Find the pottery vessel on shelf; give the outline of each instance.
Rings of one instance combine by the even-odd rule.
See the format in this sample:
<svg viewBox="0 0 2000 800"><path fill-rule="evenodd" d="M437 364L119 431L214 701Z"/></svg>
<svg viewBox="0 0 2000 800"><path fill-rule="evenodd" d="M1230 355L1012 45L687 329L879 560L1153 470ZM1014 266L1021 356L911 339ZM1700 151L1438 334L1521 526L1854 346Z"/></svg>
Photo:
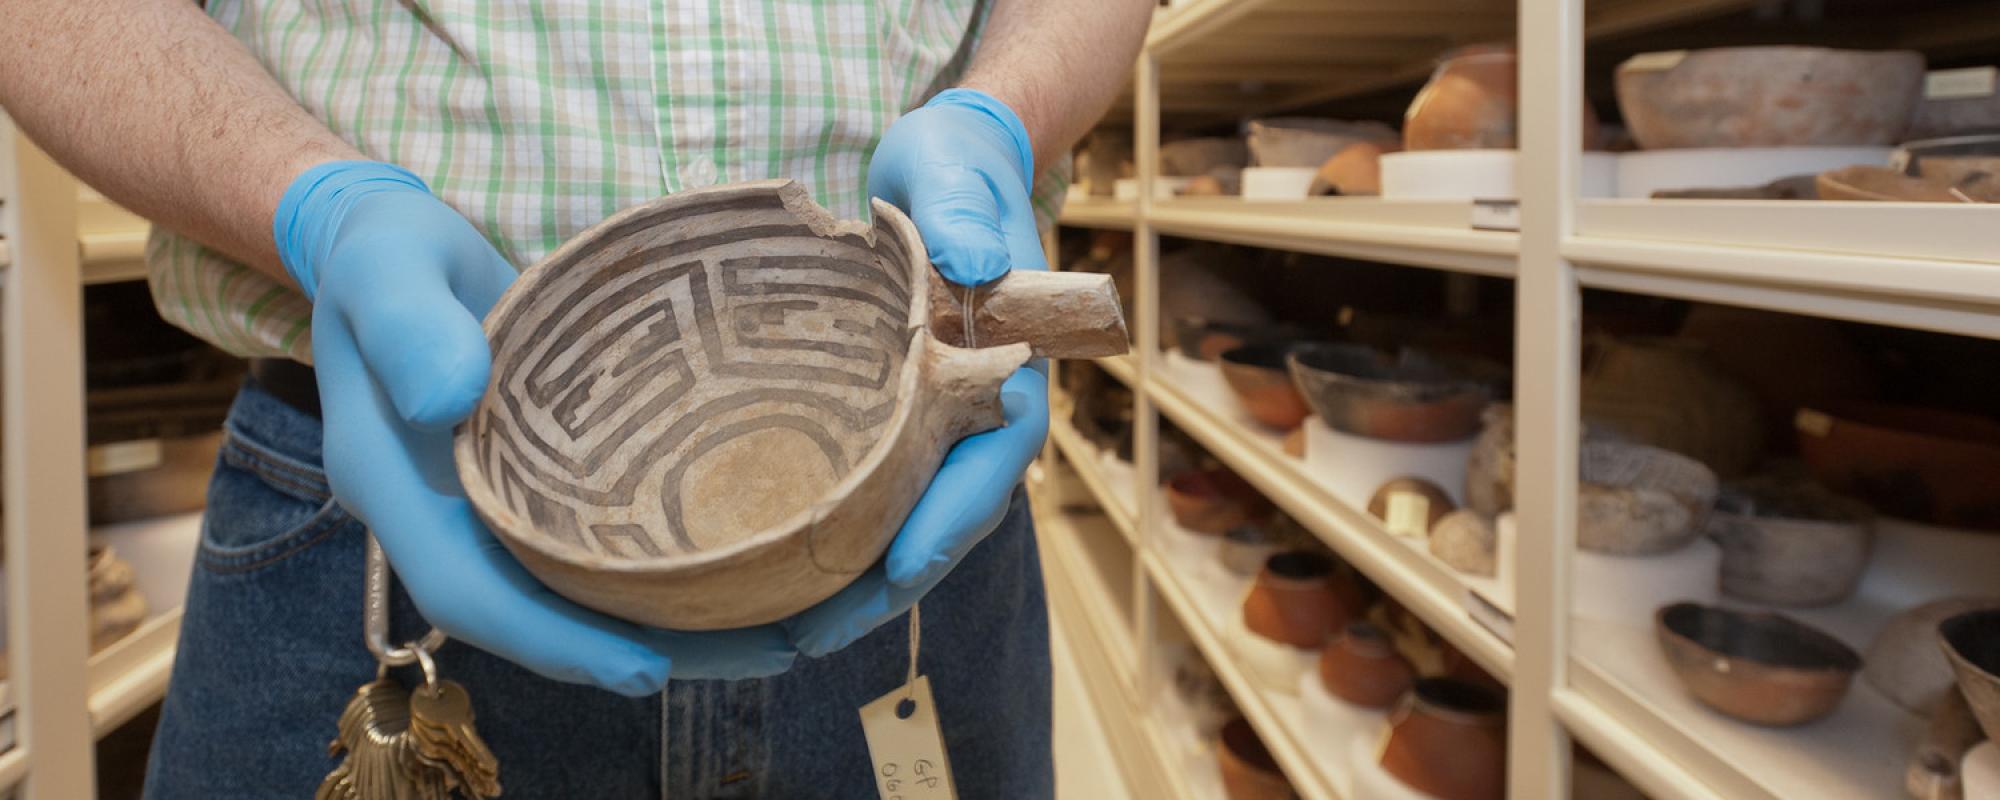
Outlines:
<svg viewBox="0 0 2000 800"><path fill-rule="evenodd" d="M1292 327L1270 324L1220 321L1191 316L1176 317L1173 323L1176 347L1185 357L1206 362L1217 362L1223 353L1249 344L1275 342L1299 338L1302 332Z"/></svg>
<svg viewBox="0 0 2000 800"><path fill-rule="evenodd" d="M1161 143L1159 147L1160 171L1162 175L1191 177L1208 175L1219 168L1241 169L1248 164L1249 154L1245 141L1237 137L1201 137Z"/></svg>
<svg viewBox="0 0 2000 800"><path fill-rule="evenodd" d="M1310 412L1287 371L1285 356L1290 347L1283 345L1247 345L1223 352L1220 358L1220 370L1225 380L1248 413L1261 424L1284 431L1298 427Z"/></svg>
<svg viewBox="0 0 2000 800"><path fill-rule="evenodd" d="M1384 525L1391 533L1418 538L1426 537L1438 520L1456 508L1450 496L1444 489L1425 479L1405 476L1392 479L1377 489L1368 502L1367 511Z"/></svg>
<svg viewBox="0 0 2000 800"><path fill-rule="evenodd" d="M1928 725L1913 754L1905 771L1905 787L1910 797L1925 800L1933 798L1964 798L1964 790L1960 767L1967 751L1986 739L1963 694L1953 691L1945 695L1932 707Z"/></svg>
<svg viewBox="0 0 2000 800"><path fill-rule="evenodd" d="M1881 396L1882 383L1878 369L1837 320L1702 303L1689 311L1677 336L1701 343L1711 363L1724 374L1748 388L1762 408L1763 429L1772 434L1790 429L1797 409L1839 401L1871 401ZM1766 442L1773 449L1794 450L1793 437L1767 434Z"/></svg>
<svg viewBox="0 0 2000 800"><path fill-rule="evenodd" d="M1656 613L1656 632L1667 662L1689 691L1705 705L1737 719L1764 725L1785 726L1805 723L1828 715L1839 705L1862 661L1853 649L1826 633L1780 614L1740 611L1691 603L1678 603L1663 607Z"/></svg>
<svg viewBox="0 0 2000 800"><path fill-rule="evenodd" d="M1579 451L1581 471L1577 513L1578 545L1588 551L1614 555L1645 555L1675 551L1699 537L1719 490L1716 475L1696 460L1656 447L1609 441L1585 441Z"/></svg>
<svg viewBox="0 0 2000 800"><path fill-rule="evenodd" d="M1988 739L2000 741L2000 608L1966 612L1949 618L1940 623L1938 630L1942 646L1955 672L1958 686Z"/></svg>
<svg viewBox="0 0 2000 800"><path fill-rule="evenodd" d="M1400 145L1394 142L1377 142L1367 141L1348 145L1321 164L1309 191L1310 195L1375 196L1381 194L1381 174L1380 161L1382 154L1400 151Z"/></svg>
<svg viewBox="0 0 2000 800"><path fill-rule="evenodd" d="M1884 515L1937 525L2000 532L2000 421L1959 413L1907 406L1853 405L1819 409L1801 409L1796 418L1800 452L1814 478L1836 492L1863 500Z"/></svg>
<svg viewBox="0 0 2000 800"><path fill-rule="evenodd" d="M1466 376L1466 372L1445 360L1409 351L1394 359L1369 347L1345 344L1322 344L1298 347L1288 357L1293 377L1311 409L1334 430L1372 438L1413 443L1434 443L1456 441L1471 437L1479 428L1480 413L1493 393L1490 385Z"/></svg>
<svg viewBox="0 0 2000 800"><path fill-rule="evenodd" d="M1781 46L1721 48L1678 53L1649 53L1633 57L1618 68L1616 80L1619 107L1635 139L1645 149L1716 147L1892 145L1903 135L1922 90L1925 68L1923 55L1912 51L1867 51Z"/></svg>
<svg viewBox="0 0 2000 800"><path fill-rule="evenodd" d="M1819 199L1838 201L1957 203L2000 203L2000 179L1990 173L1969 167L1959 171L1957 177L1948 177L1946 173L1912 176L1887 167L1859 165L1823 173L1815 180Z"/></svg>
<svg viewBox="0 0 2000 800"><path fill-rule="evenodd" d="M1597 425L1630 439L1693 457L1726 478L1743 475L1756 465L1764 450L1764 434L1759 404L1749 389L1719 368L1699 343L1683 339L1595 337L1586 351L1580 394L1583 415Z"/></svg>
<svg viewBox="0 0 2000 800"><path fill-rule="evenodd" d="M1430 678L1417 681L1390 715L1390 731L1379 758L1384 769L1407 786L1440 800L1499 800L1506 795L1506 696L1494 688L1450 678Z"/></svg>
<svg viewBox="0 0 2000 800"><path fill-rule="evenodd" d="M1258 491L1234 473L1222 468L1184 473L1172 477L1165 485L1166 500L1177 525L1192 532L1220 536L1232 528L1261 520L1270 515L1272 505Z"/></svg>
<svg viewBox="0 0 2000 800"><path fill-rule="evenodd" d="M1911 713L1926 714L1944 697L1956 692L1952 666L1938 645L1938 627L1944 620L1970 611L2000 608L2000 595L1980 597L1956 597L1933 601L1901 612L1887 622L1865 651L1864 679L1885 697Z"/></svg>
<svg viewBox="0 0 2000 800"><path fill-rule="evenodd" d="M1217 749L1224 790L1229 800L1288 800L1297 797L1272 756L1247 719L1239 717L1222 726Z"/></svg>
<svg viewBox="0 0 2000 800"><path fill-rule="evenodd" d="M1517 146L1518 132L1517 62L1514 49L1502 46L1477 46L1464 48L1444 58L1405 113L1403 144L1406 150L1488 149L1513 149ZM1599 122L1586 102L1583 111L1583 144L1586 150L1599 147Z"/></svg>
<svg viewBox="0 0 2000 800"><path fill-rule="evenodd" d="M1471 509L1459 509L1444 516L1433 525L1427 542L1429 552L1455 570L1469 575L1492 577L1497 573L1497 534L1493 520Z"/></svg>
<svg viewBox="0 0 2000 800"><path fill-rule="evenodd" d="M1715 512L1710 516L1709 533L1723 549L1720 590L1729 597L1765 604L1812 607L1837 603L1852 594L1866 568L1873 544L1873 524L1870 509L1808 483L1751 481L1729 487L1719 496Z"/></svg>
<svg viewBox="0 0 2000 800"><path fill-rule="evenodd" d="M547 587L584 606L642 624L680 630L735 628L781 620L830 596L877 562L952 445L967 435L1002 425L999 385L1033 354L1085 358L1125 351L1128 337L1109 276L1020 271L974 293L951 286L931 268L915 226L891 204L876 202L871 223L835 220L792 181L763 181L690 190L627 209L572 239L519 278L484 320L494 366L487 394L455 436L455 463L472 505L510 552ZM970 330L981 349L961 349Z"/></svg>
<svg viewBox="0 0 2000 800"><path fill-rule="evenodd" d="M1415 680L1415 670L1408 660L1398 652L1389 634L1371 622L1357 619L1351 622L1322 648L1318 665L1318 676L1329 693L1357 706L1380 709L1388 709L1411 688Z"/></svg>
<svg viewBox="0 0 2000 800"><path fill-rule="evenodd" d="M1271 556L1257 575L1244 601L1242 613L1246 628L1263 638L1304 649L1318 649L1332 633L1347 622L1354 611L1344 602L1335 586L1336 563L1329 557L1308 551L1287 551Z"/></svg>
<svg viewBox="0 0 2000 800"><path fill-rule="evenodd" d="M1366 142L1394 142L1398 138L1395 130L1384 124L1372 121L1355 122L1317 118L1295 117L1252 120L1247 124L1249 149L1252 165L1262 167L1319 167L1329 159L1351 145Z"/></svg>
<svg viewBox="0 0 2000 800"><path fill-rule="evenodd" d="M1246 524L1230 528L1224 535L1219 550L1219 560L1228 572L1247 578L1257 575L1272 555L1276 554L1283 546L1281 539L1267 526L1256 524Z"/></svg>

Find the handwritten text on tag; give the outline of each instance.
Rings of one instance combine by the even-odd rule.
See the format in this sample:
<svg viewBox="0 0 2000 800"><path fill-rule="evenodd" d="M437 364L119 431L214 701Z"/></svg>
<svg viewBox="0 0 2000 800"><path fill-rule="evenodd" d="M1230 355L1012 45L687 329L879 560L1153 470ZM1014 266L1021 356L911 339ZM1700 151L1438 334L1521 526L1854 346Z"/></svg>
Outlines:
<svg viewBox="0 0 2000 800"><path fill-rule="evenodd" d="M861 708L860 714L881 800L957 800L927 675L918 676L913 685L899 687Z"/></svg>

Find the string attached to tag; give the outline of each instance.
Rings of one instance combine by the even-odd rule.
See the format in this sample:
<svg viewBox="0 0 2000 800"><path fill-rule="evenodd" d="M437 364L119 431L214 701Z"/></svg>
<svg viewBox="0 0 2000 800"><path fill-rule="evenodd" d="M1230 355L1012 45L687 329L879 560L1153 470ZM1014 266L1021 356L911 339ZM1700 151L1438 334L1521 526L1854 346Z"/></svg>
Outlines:
<svg viewBox="0 0 2000 800"><path fill-rule="evenodd" d="M914 700L915 686L918 680L920 644L921 640L920 603L912 606L909 613L908 640L909 664L906 682L906 700Z"/></svg>
<svg viewBox="0 0 2000 800"><path fill-rule="evenodd" d="M975 304L978 288L974 286L966 286L963 307L963 341L966 349L977 349L975 338Z"/></svg>

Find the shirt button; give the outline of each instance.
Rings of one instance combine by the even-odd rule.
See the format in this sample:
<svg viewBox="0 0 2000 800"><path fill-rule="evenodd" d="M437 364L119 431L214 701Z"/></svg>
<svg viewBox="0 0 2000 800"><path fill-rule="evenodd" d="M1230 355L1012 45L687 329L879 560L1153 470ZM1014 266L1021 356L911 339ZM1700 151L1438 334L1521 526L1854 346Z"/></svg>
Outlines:
<svg viewBox="0 0 2000 800"><path fill-rule="evenodd" d="M717 182L717 169L713 160L704 156L695 156L687 161L680 171L683 180L689 187L708 186Z"/></svg>

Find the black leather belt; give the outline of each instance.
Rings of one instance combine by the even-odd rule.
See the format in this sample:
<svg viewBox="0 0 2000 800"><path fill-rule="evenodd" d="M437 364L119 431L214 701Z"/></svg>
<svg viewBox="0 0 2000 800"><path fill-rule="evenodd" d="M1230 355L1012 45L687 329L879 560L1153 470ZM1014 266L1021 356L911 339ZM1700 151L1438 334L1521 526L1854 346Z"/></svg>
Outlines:
<svg viewBox="0 0 2000 800"><path fill-rule="evenodd" d="M297 410L316 418L320 416L321 410L315 370L311 367L289 359L273 358L256 358L249 361L249 371L254 380L269 394Z"/></svg>

